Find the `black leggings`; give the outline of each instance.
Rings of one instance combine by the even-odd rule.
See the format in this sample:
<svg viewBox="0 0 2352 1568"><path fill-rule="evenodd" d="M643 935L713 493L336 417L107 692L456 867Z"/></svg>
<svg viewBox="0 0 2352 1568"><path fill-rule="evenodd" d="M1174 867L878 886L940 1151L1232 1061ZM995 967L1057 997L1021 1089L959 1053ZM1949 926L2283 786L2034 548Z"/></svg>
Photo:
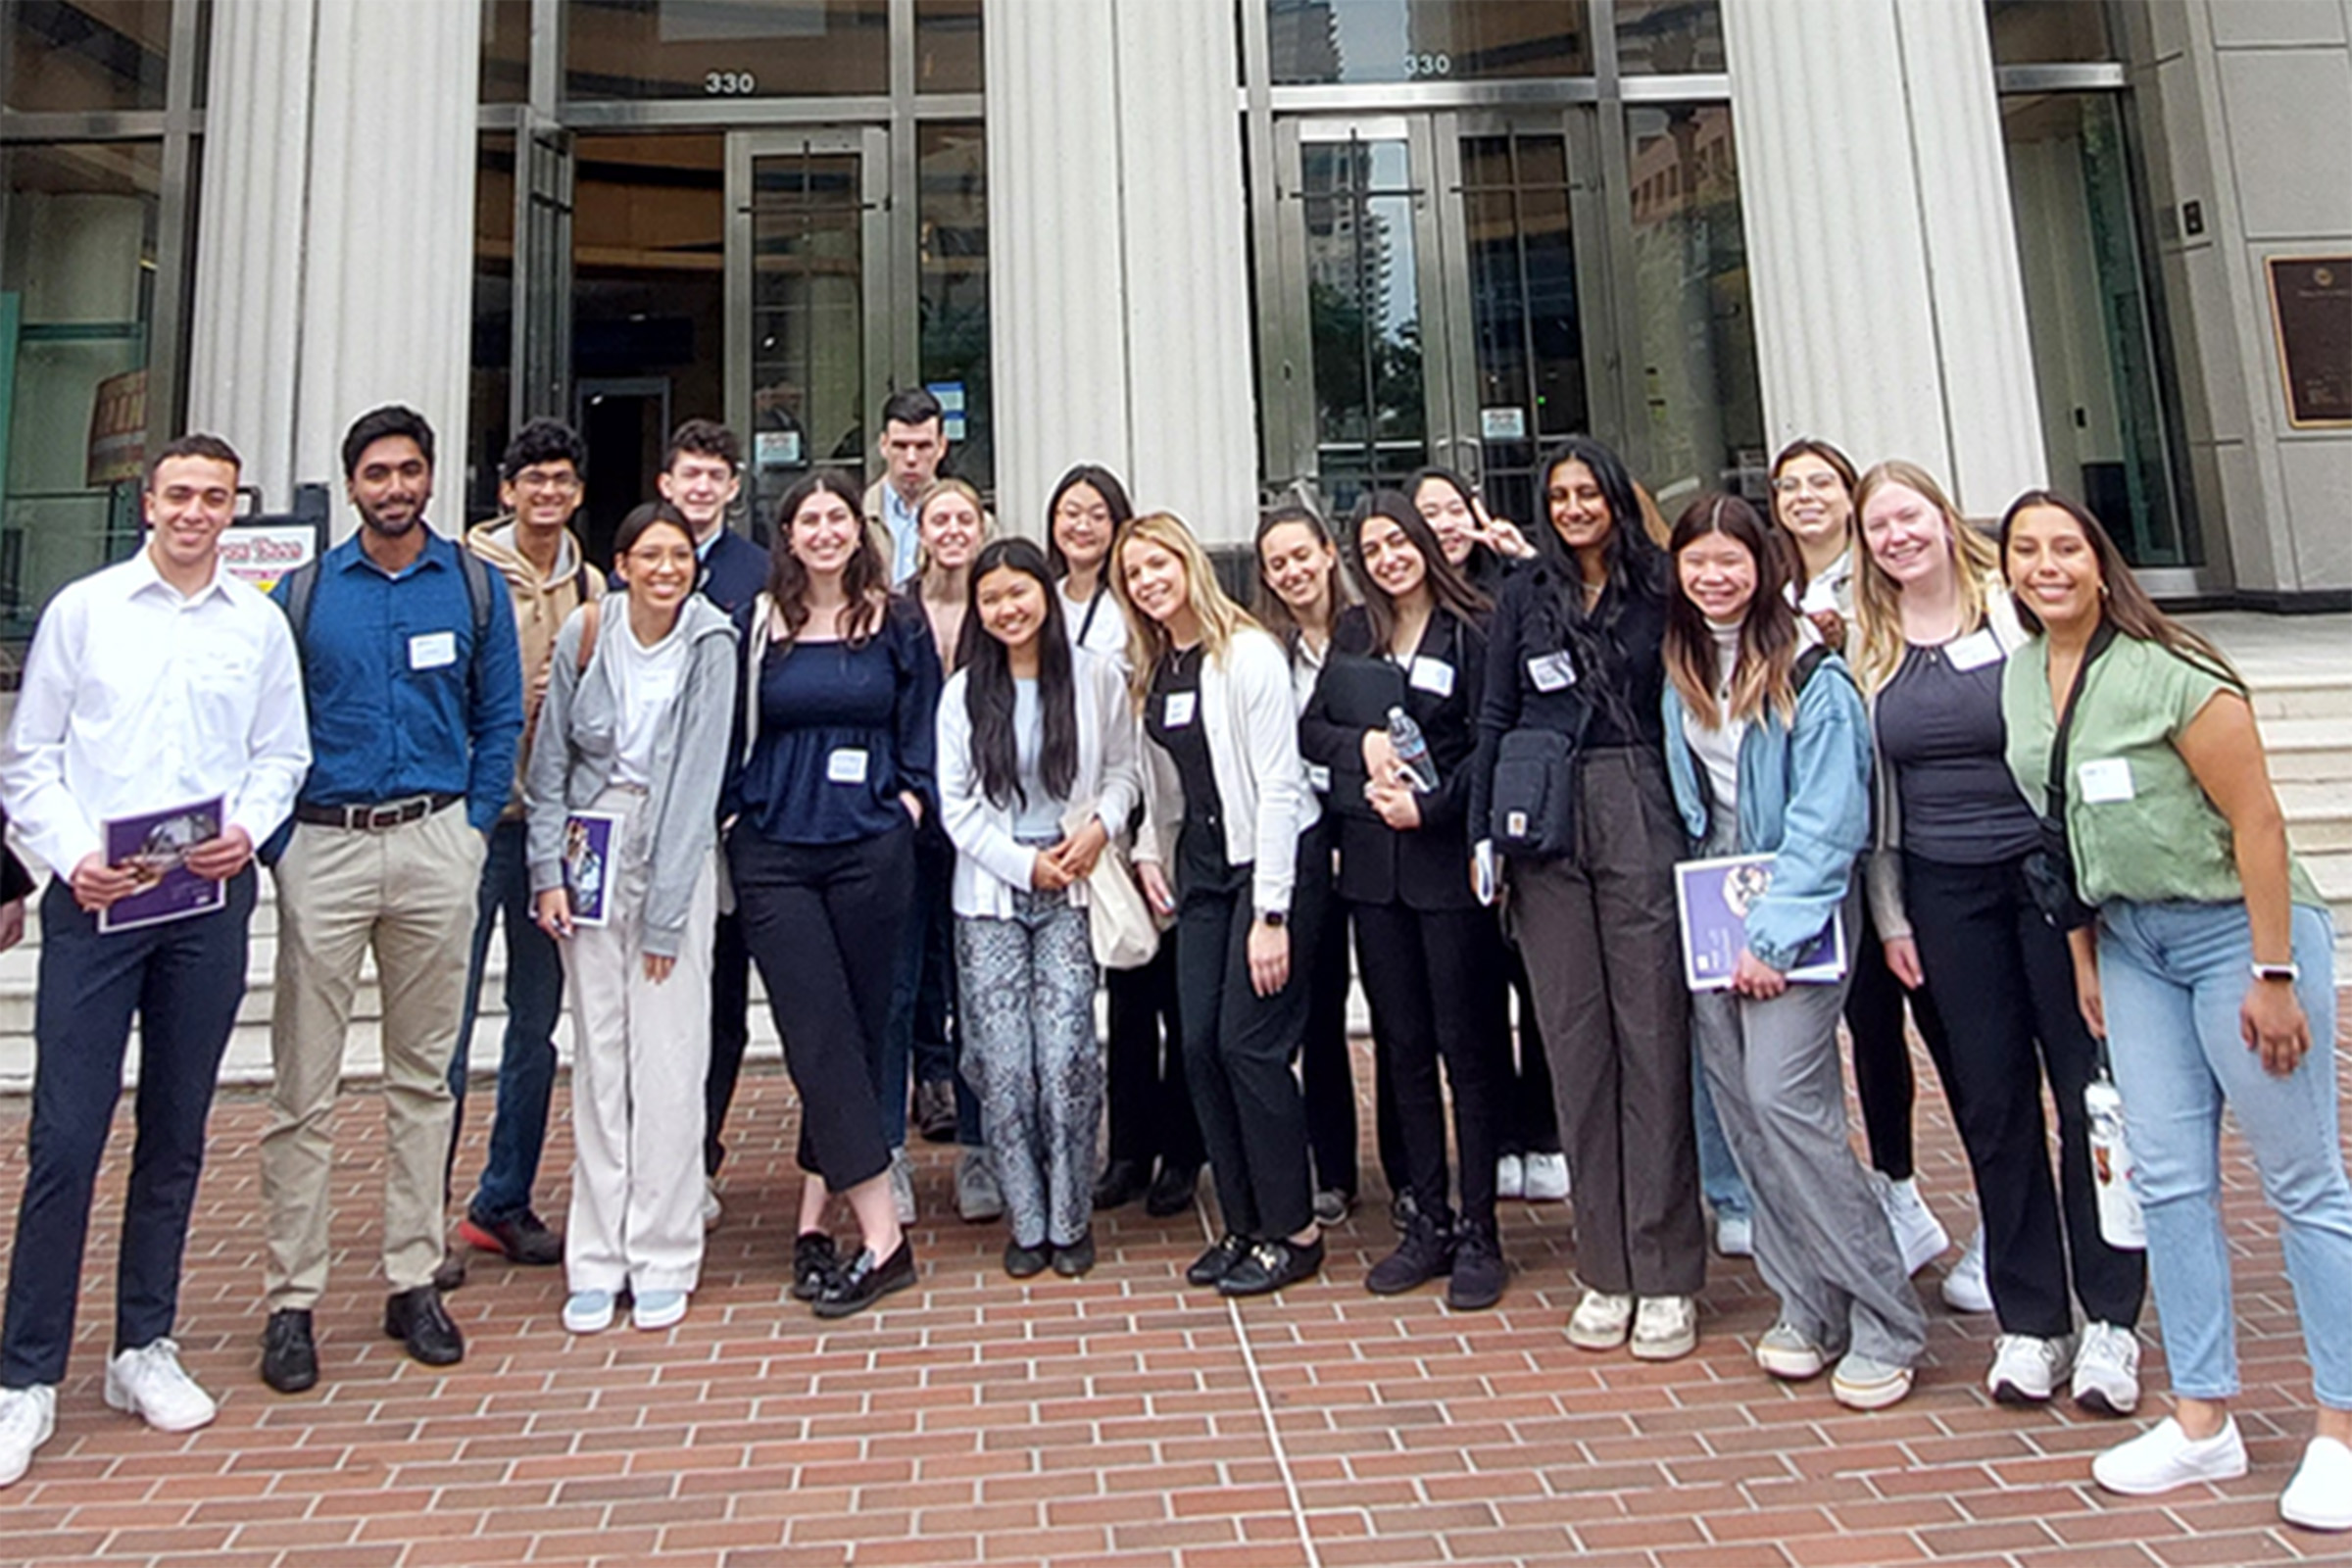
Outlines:
<svg viewBox="0 0 2352 1568"><path fill-rule="evenodd" d="M1133 1160L1149 1170L1155 1159L1165 1168L1194 1173L1203 1161L1201 1141L1187 1083L1180 1026L1174 931L1163 934L1154 957L1138 968L1108 971L1105 980L1107 1003L1106 1099L1108 1114L1108 1156L1112 1161Z"/></svg>
<svg viewBox="0 0 2352 1568"><path fill-rule="evenodd" d="M1905 1004L1932 1054L1938 1058L1945 1048L1944 1031L1927 992L1908 993L1886 963L1882 942L1865 903L1859 938L1852 946L1852 977L1843 1013L1850 1039L1855 1084L1873 1167L1893 1181L1909 1180L1914 1173L1913 1116L1916 1088L1905 1025Z"/></svg>

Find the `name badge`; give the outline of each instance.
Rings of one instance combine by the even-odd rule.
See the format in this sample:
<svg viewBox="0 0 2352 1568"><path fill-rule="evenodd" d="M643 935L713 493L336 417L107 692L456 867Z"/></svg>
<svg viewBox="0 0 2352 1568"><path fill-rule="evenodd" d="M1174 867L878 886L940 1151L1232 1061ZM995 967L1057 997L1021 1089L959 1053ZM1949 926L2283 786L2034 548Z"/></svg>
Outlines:
<svg viewBox="0 0 2352 1568"><path fill-rule="evenodd" d="M1198 693L1191 691L1177 691L1166 694L1163 702L1162 722L1164 727L1173 729L1189 726L1195 717Z"/></svg>
<svg viewBox="0 0 2352 1568"><path fill-rule="evenodd" d="M1942 652L1955 670L1968 671L2000 662L2005 656L1997 640L1988 627L1947 644Z"/></svg>
<svg viewBox="0 0 2352 1568"><path fill-rule="evenodd" d="M1408 676L1408 683L1412 688L1432 693L1441 699L1449 697L1454 689L1456 674L1454 666L1443 661L1426 657L1416 657L1412 662Z"/></svg>
<svg viewBox="0 0 2352 1568"><path fill-rule="evenodd" d="M2135 798L2135 790L2128 760L2119 758L2084 761L2079 765L2078 780L2082 800L2088 804L2126 803Z"/></svg>
<svg viewBox="0 0 2352 1568"><path fill-rule="evenodd" d="M1577 676L1570 655L1564 650L1531 658L1527 662L1527 674L1540 692L1554 692L1564 690L1575 683Z"/></svg>
<svg viewBox="0 0 2352 1568"><path fill-rule="evenodd" d="M457 658L457 643L455 631L443 631L412 635L409 640L409 663L412 670L425 670L444 667L454 663Z"/></svg>
<svg viewBox="0 0 2352 1568"><path fill-rule="evenodd" d="M849 785L862 785L867 780L868 766L868 752L862 748L844 747L833 750L828 756L827 778L830 783Z"/></svg>
<svg viewBox="0 0 2352 1568"><path fill-rule="evenodd" d="M1329 795L1332 779L1329 767L1319 763L1307 763L1305 769L1306 777L1310 786L1317 794Z"/></svg>

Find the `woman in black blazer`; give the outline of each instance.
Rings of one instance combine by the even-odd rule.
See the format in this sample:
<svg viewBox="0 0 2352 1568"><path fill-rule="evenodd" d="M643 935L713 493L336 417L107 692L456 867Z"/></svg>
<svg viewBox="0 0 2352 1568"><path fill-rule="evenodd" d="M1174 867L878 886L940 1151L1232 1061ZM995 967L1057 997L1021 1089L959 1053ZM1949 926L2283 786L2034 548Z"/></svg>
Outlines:
<svg viewBox="0 0 2352 1568"><path fill-rule="evenodd" d="M1300 724L1302 754L1331 770L1330 802L1339 817L1339 890L1354 917L1359 973L1392 1087L1415 1206L1397 1250L1372 1269L1366 1284L1375 1294L1398 1294L1450 1273L1449 1305L1485 1309L1500 1298L1506 1272L1496 1232L1495 1192L1499 1023L1504 970L1498 933L1464 873L1470 847L1467 811L1486 642L1476 623L1486 602L1447 562L1433 531L1401 493L1380 492L1348 530L1366 600L1339 621L1330 658ZM1407 713L1427 744L1426 774L1415 782L1392 740L1391 710ZM1450 1209L1441 1058L1452 1090L1462 1206L1458 1230Z"/></svg>

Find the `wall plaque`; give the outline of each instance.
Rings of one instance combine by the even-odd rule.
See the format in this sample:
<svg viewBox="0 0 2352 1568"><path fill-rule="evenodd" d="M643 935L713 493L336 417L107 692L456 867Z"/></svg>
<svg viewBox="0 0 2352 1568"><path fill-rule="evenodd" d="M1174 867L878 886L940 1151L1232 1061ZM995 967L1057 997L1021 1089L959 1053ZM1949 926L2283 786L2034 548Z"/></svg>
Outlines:
<svg viewBox="0 0 2352 1568"><path fill-rule="evenodd" d="M2273 257L2267 263L2275 329L2290 425L2295 428L2352 428L2352 256L2332 257Z"/></svg>

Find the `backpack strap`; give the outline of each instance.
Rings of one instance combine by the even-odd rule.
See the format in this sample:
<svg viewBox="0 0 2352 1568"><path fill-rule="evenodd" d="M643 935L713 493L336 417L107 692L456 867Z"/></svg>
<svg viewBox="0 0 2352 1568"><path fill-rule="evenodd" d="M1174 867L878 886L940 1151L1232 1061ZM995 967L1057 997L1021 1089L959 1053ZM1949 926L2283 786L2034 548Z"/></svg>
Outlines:
<svg viewBox="0 0 2352 1568"><path fill-rule="evenodd" d="M770 641L775 603L764 589L756 596L744 645L744 668L742 686L744 705L744 739L741 763L747 765L755 750L758 737L760 703L759 683L765 654Z"/></svg>
<svg viewBox="0 0 2352 1568"><path fill-rule="evenodd" d="M1801 695L1807 684L1828 658L1831 652L1825 644L1815 643L1807 648L1797 657L1792 668L1792 685L1794 693Z"/></svg>
<svg viewBox="0 0 2352 1568"><path fill-rule="evenodd" d="M487 564L462 542L457 541L457 553L469 603L476 653L485 646L493 604Z"/></svg>
<svg viewBox="0 0 2352 1568"><path fill-rule="evenodd" d="M311 559L285 577L286 595L283 607L299 657L304 647L311 611L319 573L318 557Z"/></svg>

